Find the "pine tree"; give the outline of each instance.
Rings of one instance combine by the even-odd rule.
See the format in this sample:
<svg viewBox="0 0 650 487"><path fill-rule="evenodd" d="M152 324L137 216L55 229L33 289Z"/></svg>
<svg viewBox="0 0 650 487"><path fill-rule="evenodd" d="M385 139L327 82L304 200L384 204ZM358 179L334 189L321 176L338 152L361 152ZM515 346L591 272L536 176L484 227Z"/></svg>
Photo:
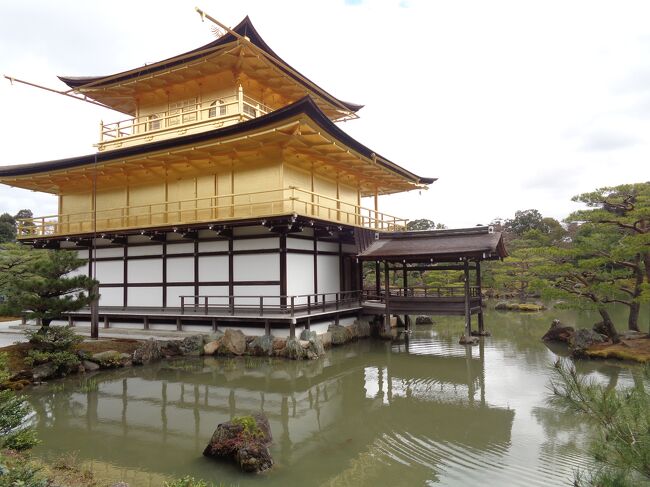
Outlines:
<svg viewBox="0 0 650 487"><path fill-rule="evenodd" d="M8 289L6 308L14 313L22 313L29 319L41 320L42 326L48 326L52 320L62 318L64 313L78 310L87 305L96 297L90 291L97 282L84 275L70 276L70 273L82 266L86 261L77 257L76 253L69 251L59 250L46 252L46 257L35 261L30 276L20 279L13 280Z"/></svg>

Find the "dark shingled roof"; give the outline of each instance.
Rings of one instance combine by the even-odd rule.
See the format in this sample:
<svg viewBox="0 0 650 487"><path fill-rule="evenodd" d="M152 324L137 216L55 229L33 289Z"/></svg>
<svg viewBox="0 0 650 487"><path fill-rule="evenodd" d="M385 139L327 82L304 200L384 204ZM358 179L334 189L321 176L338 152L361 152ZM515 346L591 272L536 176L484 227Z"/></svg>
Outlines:
<svg viewBox="0 0 650 487"><path fill-rule="evenodd" d="M0 167L0 178L23 176L44 172L72 168L92 164L96 161L101 163L155 151L174 148L195 143L237 135L251 130L260 129L272 124L284 121L303 114L307 116L312 120L324 131L337 140L368 158L376 156L378 164L394 172L411 181L421 184L432 184L437 179L421 177L378 155L343 131L325 115L311 98L307 96L292 104L254 119L229 126L208 131L114 150L65 159L35 163L6 166Z"/></svg>
<svg viewBox="0 0 650 487"><path fill-rule="evenodd" d="M483 260L493 260L506 257L507 253L500 232L493 232L490 227L475 227L464 229L421 231L411 231L380 234L378 239L357 256L362 260L423 261L452 261L464 258Z"/></svg>
<svg viewBox="0 0 650 487"><path fill-rule="evenodd" d="M98 88L118 82L150 74L206 56L204 50L213 49L237 40L235 36L230 33L226 34L214 41L195 49L160 62L134 70L125 71L122 75L114 75L83 77L73 77L59 76L60 80L75 90L80 89L92 82L91 88ZM311 87L300 78L308 79L301 74L278 56L259 35L248 16L246 16L237 26L232 29L237 34L248 37L253 44L271 56L275 65L298 83L315 92L322 97L335 105L342 105L354 113L361 109L363 105L346 102L337 98L310 81ZM105 81L101 81L104 78L110 78ZM293 72L297 73L301 76L296 76ZM197 53L193 57L191 53Z"/></svg>

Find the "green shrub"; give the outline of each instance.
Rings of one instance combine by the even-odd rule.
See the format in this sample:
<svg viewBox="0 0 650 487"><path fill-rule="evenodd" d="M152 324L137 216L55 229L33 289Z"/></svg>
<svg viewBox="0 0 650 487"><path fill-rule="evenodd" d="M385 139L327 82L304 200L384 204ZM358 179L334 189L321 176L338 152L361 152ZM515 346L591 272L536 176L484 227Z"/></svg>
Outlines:
<svg viewBox="0 0 650 487"><path fill-rule="evenodd" d="M57 374L64 375L70 372L78 367L81 361L75 353L68 351L52 351L30 350L27 357L24 360L26 365L31 366L52 362L57 366Z"/></svg>
<svg viewBox="0 0 650 487"><path fill-rule="evenodd" d="M40 443L36 435L36 431L30 428L19 430L8 435L4 438L3 447L6 448L18 451L24 451L30 449Z"/></svg>
<svg viewBox="0 0 650 487"><path fill-rule="evenodd" d="M12 457L2 456L0 460L0 487L49 487L50 483L42 471L42 467L36 463L29 460L22 456Z"/></svg>
<svg viewBox="0 0 650 487"><path fill-rule="evenodd" d="M83 341L82 337L76 334L73 328L62 326L47 326L34 331L30 330L24 332L29 341L36 349L40 350L53 352L58 351L72 351L75 345Z"/></svg>
<svg viewBox="0 0 650 487"><path fill-rule="evenodd" d="M238 416L233 418L231 422L234 424L240 425L243 428L242 435L251 438L259 438L264 436L264 434L258 426L257 422L254 417L249 415L250 416Z"/></svg>

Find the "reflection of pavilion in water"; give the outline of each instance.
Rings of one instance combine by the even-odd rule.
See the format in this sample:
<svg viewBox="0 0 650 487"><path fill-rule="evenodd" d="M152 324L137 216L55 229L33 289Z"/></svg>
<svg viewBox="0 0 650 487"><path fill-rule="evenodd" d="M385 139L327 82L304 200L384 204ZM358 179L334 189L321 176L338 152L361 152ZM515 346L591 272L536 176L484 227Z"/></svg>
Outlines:
<svg viewBox="0 0 650 487"><path fill-rule="evenodd" d="M437 441L466 443L470 437L473 448L484 449L496 444L505 447L509 444L514 411L490 406L485 401L483 349L475 350L465 346L466 356L412 355L408 350L417 346L417 338L398 344L365 342L333 351L330 357L311 363L259 360L218 360L210 358L124 370L98 376L98 389L87 392L35 392L30 397L39 417L39 435L49 448L64 451L83 446L81 458L96 458L129 468L152 468L165 473L179 474L185 470L198 469L187 459L198 458L216 425L236 415L263 410L269 418L274 436L273 454L279 465L291 465L292 472L302 469L306 455L327 455L328 460L316 474L324 481L340 472L350 459L363 454L391 431ZM409 455L398 448L391 455Z"/></svg>

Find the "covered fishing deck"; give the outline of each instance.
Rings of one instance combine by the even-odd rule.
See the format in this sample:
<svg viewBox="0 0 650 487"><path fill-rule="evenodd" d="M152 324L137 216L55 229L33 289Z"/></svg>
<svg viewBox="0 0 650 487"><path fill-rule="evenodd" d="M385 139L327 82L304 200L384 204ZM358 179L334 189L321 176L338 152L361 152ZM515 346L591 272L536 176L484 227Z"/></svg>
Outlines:
<svg viewBox="0 0 650 487"><path fill-rule="evenodd" d="M465 336L472 335L472 314L478 315L478 335L485 334L482 306L481 277L481 261L501 259L507 256L501 233L494 232L492 227L476 227L465 229L397 232L388 234L378 234L374 241L369 242L358 258L362 261L375 263L375 289L364 289L363 312L384 315L388 324L392 315L404 315L405 325L409 328L411 314L444 315L459 315L465 317ZM440 271L462 271L462 281L455 285L440 287L413 287L408 284L413 273L436 272ZM400 276L402 285L397 284Z"/></svg>

